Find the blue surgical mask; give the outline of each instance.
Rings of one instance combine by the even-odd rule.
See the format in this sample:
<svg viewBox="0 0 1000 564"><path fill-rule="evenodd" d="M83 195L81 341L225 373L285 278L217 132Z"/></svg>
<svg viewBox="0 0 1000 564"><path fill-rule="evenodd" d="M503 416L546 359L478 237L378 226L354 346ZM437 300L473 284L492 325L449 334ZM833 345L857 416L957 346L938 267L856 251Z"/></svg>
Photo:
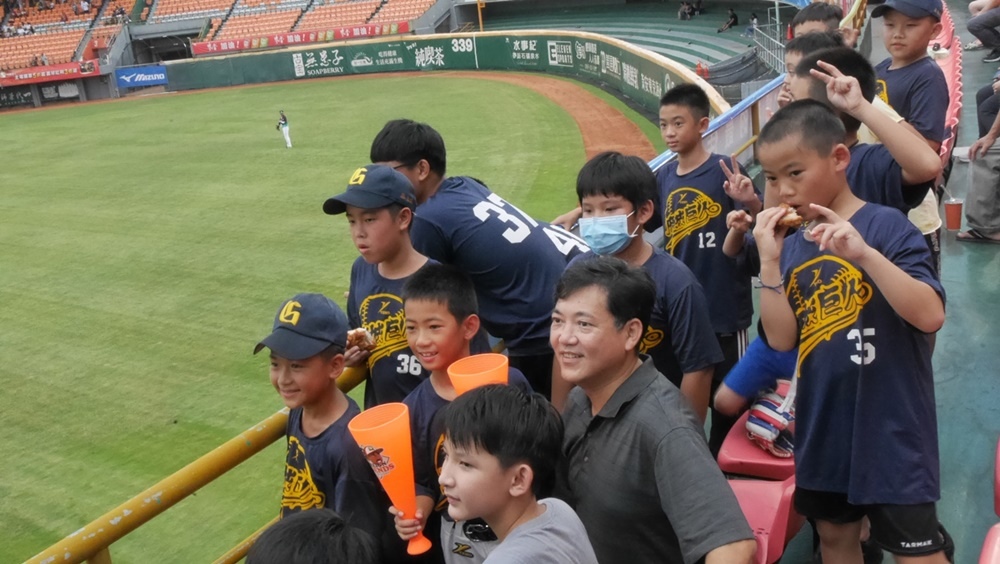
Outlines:
<svg viewBox="0 0 1000 564"><path fill-rule="evenodd" d="M629 233L627 220L634 212L624 215L620 215L601 217L579 218L580 235L595 254L602 255L613 255L627 246L634 234Z"/></svg>

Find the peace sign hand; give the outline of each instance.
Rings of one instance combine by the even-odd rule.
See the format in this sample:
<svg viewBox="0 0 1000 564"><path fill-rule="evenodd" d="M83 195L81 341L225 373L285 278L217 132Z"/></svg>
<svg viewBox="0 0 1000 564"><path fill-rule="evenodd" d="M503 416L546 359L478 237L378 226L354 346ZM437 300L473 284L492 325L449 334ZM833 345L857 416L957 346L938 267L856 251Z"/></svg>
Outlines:
<svg viewBox="0 0 1000 564"><path fill-rule="evenodd" d="M719 163L727 179L723 185L726 194L734 200L742 203L754 212L758 211L760 206L753 203L756 202L759 204L759 200L755 192L752 181L745 175L740 172L739 165L734 155L731 159L732 168L729 167L724 160L720 159Z"/></svg>
<svg viewBox="0 0 1000 564"><path fill-rule="evenodd" d="M865 101L858 80L854 77L845 75L832 65L818 60L817 64L822 70L814 69L810 71L811 76L823 82L826 86L827 97L831 104L837 109L852 115L860 109Z"/></svg>

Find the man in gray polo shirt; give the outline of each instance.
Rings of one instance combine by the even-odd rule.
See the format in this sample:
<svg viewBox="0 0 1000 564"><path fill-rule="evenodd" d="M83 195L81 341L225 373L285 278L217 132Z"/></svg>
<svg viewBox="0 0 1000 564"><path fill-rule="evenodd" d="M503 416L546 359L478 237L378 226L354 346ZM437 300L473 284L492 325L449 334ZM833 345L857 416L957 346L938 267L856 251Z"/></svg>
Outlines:
<svg viewBox="0 0 1000 564"><path fill-rule="evenodd" d="M573 506L584 524L600 563L693 563L704 557L706 563L744 564L752 562L757 545L735 497L708 449L701 426L676 387L655 369L651 360L637 351L654 304L655 286L646 272L609 256L578 262L566 270L557 287L550 338L563 377L577 387L572 390L564 412L566 481L560 489L560 496Z"/></svg>

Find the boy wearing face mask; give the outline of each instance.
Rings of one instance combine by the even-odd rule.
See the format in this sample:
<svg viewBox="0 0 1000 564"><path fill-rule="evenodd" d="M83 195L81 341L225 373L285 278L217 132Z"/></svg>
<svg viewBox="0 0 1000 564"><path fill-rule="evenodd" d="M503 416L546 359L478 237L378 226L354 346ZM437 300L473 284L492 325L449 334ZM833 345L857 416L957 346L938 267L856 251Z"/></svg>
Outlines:
<svg viewBox="0 0 1000 564"><path fill-rule="evenodd" d="M639 353L650 355L656 368L678 387L701 419L705 419L715 364L723 360L723 355L714 334L704 293L697 279L683 262L646 242L641 235L642 227L654 214L657 184L653 173L642 159L613 152L605 152L594 157L580 171L577 181L577 193L582 212L579 222L581 236L593 250L575 258L570 264L599 255L615 256L633 266L641 266L650 274L656 285L656 300L649 323L639 347ZM569 385L560 379L558 361L554 367L553 401L559 407L569 391Z"/></svg>

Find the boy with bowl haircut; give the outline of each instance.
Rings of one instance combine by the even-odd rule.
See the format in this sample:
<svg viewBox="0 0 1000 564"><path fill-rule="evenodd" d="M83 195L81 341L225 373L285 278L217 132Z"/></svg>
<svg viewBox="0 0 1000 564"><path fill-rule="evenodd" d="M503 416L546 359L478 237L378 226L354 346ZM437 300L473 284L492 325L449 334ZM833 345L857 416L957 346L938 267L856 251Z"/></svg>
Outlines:
<svg viewBox="0 0 1000 564"><path fill-rule="evenodd" d="M583 215L579 222L581 235L593 251L575 258L570 264L599 255L615 256L634 266L639 266L649 272L657 287L656 301L639 352L650 355L657 369L679 388L702 421L706 416L715 364L724 360L714 334L706 301L701 285L686 265L678 259L654 247L638 234L654 213L657 186L654 174L642 158L605 151L585 164L578 174L576 190Z"/></svg>
<svg viewBox="0 0 1000 564"><path fill-rule="evenodd" d="M389 562L404 553L404 547L392 534L392 521L385 516L390 502L346 425L360 410L356 403L337 388L336 381L343 369L348 324L345 314L336 304L321 294L298 294L282 304L275 317L272 333L257 344L254 355L266 347L270 350L270 380L290 411L287 426L287 448L284 485L281 506L282 517L304 510L326 507L335 510L354 526L381 540L382 558Z"/></svg>
<svg viewBox="0 0 1000 564"><path fill-rule="evenodd" d="M878 96L896 110L925 140L936 153L947 136L945 119L949 101L948 87L943 72L936 62L928 56L927 49L931 40L939 34L942 28L940 21L943 9L941 0L888 0L883 4L875 7L870 14L874 18L883 17L883 41L891 56L874 66L878 79Z"/></svg>
<svg viewBox="0 0 1000 564"><path fill-rule="evenodd" d="M362 327L370 333L376 343L370 352L351 345L345 353L345 362L347 366L367 365L369 376L365 392L365 408L385 403L401 401L427 376L406 342L402 289L407 278L426 264L428 259L413 249L409 233L414 217L416 199L410 180L390 167L371 164L356 170L352 175L345 192L330 198L323 205L324 212L331 215L345 213L349 224L352 240L361 255L352 266L347 306L348 318L352 327Z"/></svg>
<svg viewBox="0 0 1000 564"><path fill-rule="evenodd" d="M736 498L705 444L703 425L676 388L657 371L650 358L637 352L655 302L655 285L646 271L612 257L602 256L572 264L565 272L556 289L556 306L552 316L551 339L563 378L577 386L571 391L564 413L565 434L563 449L565 466L559 496L573 506L587 530L598 561L639 564L694 562L703 558L707 564L747 564L752 561L756 545Z"/></svg>
<svg viewBox="0 0 1000 564"><path fill-rule="evenodd" d="M776 227L784 211L774 207L760 212L754 232L761 260L761 318L771 346L780 351L799 347L795 437L796 511L816 521L824 562L861 562L859 536L863 516L870 518L872 537L885 549L908 562L945 562L945 539L934 508L940 496L939 460L930 339L944 322L943 290L932 269L930 253L919 232L898 211L860 200L850 189L845 171L851 154L844 143L844 124L823 103L802 99L777 112L760 133L757 150L768 184L811 225L785 238L786 228Z"/></svg>
<svg viewBox="0 0 1000 564"><path fill-rule="evenodd" d="M491 384L465 393L446 408L444 418L445 439L443 448L445 455L440 481L449 504L448 514L457 521L480 516L496 534L500 543L486 559L486 564L529 562L536 564L598 564L584 527L576 513L563 501L549 497L555 484L563 433L562 421L554 408L540 394L527 394L514 387Z"/></svg>
<svg viewBox="0 0 1000 564"><path fill-rule="evenodd" d="M747 330L751 322L753 310L749 271L744 256L734 260L721 251L727 233L726 218L728 213L738 208L754 215L763 207L760 195L735 158L709 153L701 139L709 124L709 99L701 88L693 84L681 84L666 92L660 100L659 118L661 134L668 147L678 155L677 160L666 165L657 172L658 190L655 209L663 214L655 214L647 227L663 226L666 251L686 264L701 284L708 300L710 319L724 357L723 362L716 364L713 379L713 391L744 352L748 343ZM716 455L735 419L713 409L709 443L710 450Z"/></svg>
<svg viewBox="0 0 1000 564"><path fill-rule="evenodd" d="M441 448L444 438L442 409L458 396L446 369L456 361L470 356L470 343L479 329L475 288L467 276L453 267L440 264L429 264L412 275L403 288L407 337L410 348L430 375L402 401L409 407L413 448L413 457L418 509L416 515L400 515L394 508L396 530L402 540L409 540L426 525L425 535L435 544L433 557L445 562L482 562L496 544L496 537L481 520L455 522L448 517L446 500L441 494L439 479L443 454ZM511 366L507 382L530 393L531 389L523 374Z"/></svg>
<svg viewBox="0 0 1000 564"><path fill-rule="evenodd" d="M325 564L380 564L379 551L374 539L367 533L350 525L341 516L329 509L319 508L300 512L280 520L269 527L260 535L249 550L246 559L246 564L315 564L321 562Z"/></svg>

